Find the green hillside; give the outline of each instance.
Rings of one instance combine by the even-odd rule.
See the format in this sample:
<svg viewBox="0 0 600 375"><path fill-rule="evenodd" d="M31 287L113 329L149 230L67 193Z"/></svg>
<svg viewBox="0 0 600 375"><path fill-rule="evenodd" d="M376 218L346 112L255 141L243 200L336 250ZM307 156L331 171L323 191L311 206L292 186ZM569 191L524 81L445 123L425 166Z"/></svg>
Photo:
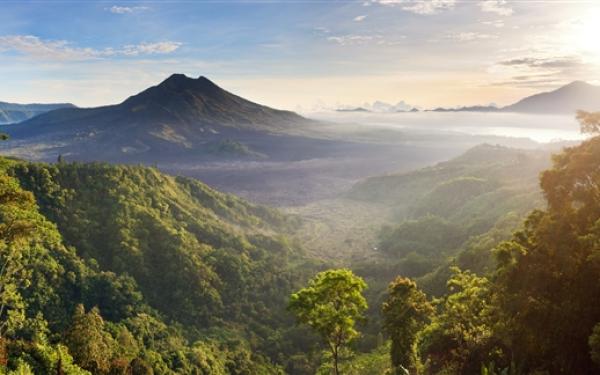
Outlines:
<svg viewBox="0 0 600 375"><path fill-rule="evenodd" d="M552 167L542 172L539 180L544 199L538 207L523 216L521 209L506 213L485 233L470 236L459 246L449 240L468 229L459 222L430 215L402 223L391 232L389 246L379 262L372 261L355 267L355 272L364 276L371 290L369 298L371 324L363 330L365 338L377 336L390 339L391 347L384 353L389 344L380 340L361 343L375 349L367 354L359 354L344 363L345 374L363 373L352 369L363 366L383 366L376 373L405 373L405 368L416 374L597 374L600 364L600 306L595 302L599 292L598 231L600 206L599 185L600 137L595 137L554 156ZM432 309L417 285L405 277L415 277L414 270L424 263L422 254L444 248L455 249L447 264L418 279L419 286L433 291L434 297L428 292ZM403 256L411 248L416 251L395 265L392 260ZM461 191L453 191L447 201L453 206L452 196L461 199ZM482 196L479 183L475 182L476 196ZM436 198L440 189L433 189ZM429 262L436 258L427 256Z"/></svg>
<svg viewBox="0 0 600 375"><path fill-rule="evenodd" d="M231 373L276 373L278 368L273 361L292 357L295 351L308 349L288 335L292 320L284 310L286 297L302 277L303 259L298 247L288 242L284 234L296 225L295 221L273 210L250 204L236 197L217 192L194 180L164 175L152 168L98 164L38 164L2 159L2 187L1 244L19 255L6 260L19 265L15 275L5 275L14 285L14 301L9 301L3 318L17 315L3 334L10 360L9 369L28 365L40 374L56 366L60 351L64 361L73 356L80 367L101 374L136 365L152 368L155 373L208 374ZM82 341L94 328L101 338L89 349ZM12 240L15 215L23 232L19 241Z"/></svg>
<svg viewBox="0 0 600 375"><path fill-rule="evenodd" d="M349 198L356 201L386 206L392 213L377 235L376 250L371 257L353 262L353 269L370 284L369 301L381 304L381 296L390 281L399 275L415 278L423 290L434 296L440 296L448 292L446 283L452 276L451 267L458 266L481 274L492 269L495 265L490 250L503 240L508 239L530 210L544 205L539 183L539 173L550 165L550 151L522 150L490 145L480 145L458 157L434 166L403 174L381 176L368 179L356 185L349 193ZM379 312L373 311L374 316L371 320L363 343L371 348L381 324Z"/></svg>
<svg viewBox="0 0 600 375"><path fill-rule="evenodd" d="M538 186L538 174L550 164L550 153L546 151L522 150L490 145L480 145L452 160L409 173L370 178L356 185L348 194L351 199L363 202L385 205L393 211L392 219L380 232L378 250L383 257L399 261L408 257L414 261L419 259L427 264L444 262L447 257L456 254L470 237L481 235L492 229L502 219L511 215L521 217L532 209L543 205L542 195ZM407 271L414 276L420 273L412 269Z"/></svg>
<svg viewBox="0 0 600 375"><path fill-rule="evenodd" d="M458 157L432 166L408 173L387 175L369 178L355 185L348 194L350 198L365 201L384 203L396 207L399 216L418 216L432 209L436 211L443 209L442 213L449 214L461 203L483 194L505 189L524 191L537 184L539 172L550 165L549 151L516 149L500 146L482 145L475 147ZM459 191L459 196L453 196L447 201L442 200ZM437 207L440 202L444 207Z"/></svg>

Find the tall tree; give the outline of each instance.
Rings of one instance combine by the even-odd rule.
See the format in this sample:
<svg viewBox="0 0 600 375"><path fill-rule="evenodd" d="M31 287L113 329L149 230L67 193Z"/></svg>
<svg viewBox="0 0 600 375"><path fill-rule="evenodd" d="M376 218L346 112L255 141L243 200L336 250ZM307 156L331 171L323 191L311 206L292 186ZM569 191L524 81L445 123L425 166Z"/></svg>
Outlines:
<svg viewBox="0 0 600 375"><path fill-rule="evenodd" d="M97 308L92 308L87 314L82 304L78 304L73 315L71 326L66 335L66 342L76 362L83 368L95 374L104 374L108 372L110 368L110 361L113 355L113 349L114 343L112 337L104 329L104 322Z"/></svg>
<svg viewBox="0 0 600 375"><path fill-rule="evenodd" d="M322 337L331 352L333 364L334 374L339 375L340 350L346 346L351 340L359 336L359 332L355 328L356 322L363 318L364 312L367 308L367 303L362 293L367 286L363 280L347 269L327 270L316 275L314 279L309 281L308 286L291 295L288 309L294 313L299 322L309 325Z"/></svg>
<svg viewBox="0 0 600 375"><path fill-rule="evenodd" d="M448 288L451 293L439 301L439 309L430 322L420 334L419 343L420 350L425 362L427 373L462 374L470 374L479 373L482 364L498 360L495 352L496 344L492 335L492 327L494 322L492 314L492 304L490 300L490 282L487 278L478 276L468 271L462 271L453 266L453 274L448 283Z"/></svg>
<svg viewBox="0 0 600 375"><path fill-rule="evenodd" d="M386 301L383 303L382 310L384 318L384 327L392 341L390 354L393 367L399 373L404 369L415 368L416 362L415 344L417 335L433 311L433 309L426 296L423 292L419 290L415 282L407 278L397 277L388 287L388 293Z"/></svg>

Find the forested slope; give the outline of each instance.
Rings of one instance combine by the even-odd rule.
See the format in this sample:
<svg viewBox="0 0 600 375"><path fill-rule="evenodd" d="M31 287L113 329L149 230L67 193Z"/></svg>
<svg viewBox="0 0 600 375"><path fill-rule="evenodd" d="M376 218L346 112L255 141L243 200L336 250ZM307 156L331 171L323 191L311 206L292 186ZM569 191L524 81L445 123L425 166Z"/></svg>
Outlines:
<svg viewBox="0 0 600 375"><path fill-rule="evenodd" d="M538 185L539 172L550 165L550 152L543 150L523 150L491 145L480 145L458 157L431 167L404 174L395 174L371 178L356 185L349 194L350 198L361 201L374 202L392 207L395 219L380 231L378 247L379 259L355 265L362 275L375 277L383 282L383 274L389 279L398 274L414 277L425 277L423 286L429 292L439 294L445 291L444 283L450 275L446 265L457 261L462 265L482 271L492 265L489 255L480 251L482 245L508 238L513 230L530 210L543 206L543 197ZM431 273L441 266L440 274Z"/></svg>
<svg viewBox="0 0 600 375"><path fill-rule="evenodd" d="M298 247L288 242L284 234L296 225L294 220L277 212L213 190L195 180L164 175L152 168L98 164L38 164L2 159L2 242L17 255L9 257L3 252L4 261L15 265L16 273L2 275L13 286L14 298L6 302L2 318L10 323L2 334L9 354L9 368L30 366L36 373L47 373L61 363L65 372L71 355L80 367L95 373L125 373L135 366L147 368L147 373L276 373L275 360L284 365L302 346L286 333L291 330L291 319L285 312L285 300L301 276L304 261ZM13 240L16 214L22 233L19 241Z"/></svg>
<svg viewBox="0 0 600 375"><path fill-rule="evenodd" d="M438 309L421 333L418 345L425 372L436 374L460 373L561 374L591 374L600 372L600 306L597 302L600 292L598 253L600 209L599 189L600 137L595 137L578 146L569 148L553 157L553 166L541 174L540 183L547 204L532 212L509 240L487 248L489 254L494 256L496 266L478 276L469 271L454 269L449 283L450 292L439 301Z"/></svg>

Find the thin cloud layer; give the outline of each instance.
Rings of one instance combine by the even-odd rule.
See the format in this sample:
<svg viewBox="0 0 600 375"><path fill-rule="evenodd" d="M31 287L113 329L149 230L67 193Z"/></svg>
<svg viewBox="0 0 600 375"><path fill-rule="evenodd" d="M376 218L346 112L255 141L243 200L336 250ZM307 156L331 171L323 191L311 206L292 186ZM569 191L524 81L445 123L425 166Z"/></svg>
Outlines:
<svg viewBox="0 0 600 375"><path fill-rule="evenodd" d="M502 61L498 64L506 66L518 66L532 68L575 68L584 65L580 58L575 56L566 56L560 57L541 58L535 57L526 57L513 59Z"/></svg>
<svg viewBox="0 0 600 375"><path fill-rule="evenodd" d="M106 9L112 13L117 14L130 14L142 11L148 10L150 8L143 6L136 6L132 7L122 6L116 6L116 5Z"/></svg>
<svg viewBox="0 0 600 375"><path fill-rule="evenodd" d="M450 39L463 42L482 40L497 39L498 37L497 35L475 32L460 32L458 33L453 33L447 34L446 38Z"/></svg>
<svg viewBox="0 0 600 375"><path fill-rule="evenodd" d="M390 6L398 6L402 9L416 14L427 15L435 14L445 10L454 9L457 0L372 0L373 3Z"/></svg>
<svg viewBox="0 0 600 375"><path fill-rule="evenodd" d="M182 43L169 41L152 43L144 43L133 45L126 45L120 48L110 48L100 49L76 47L71 45L68 41L62 40L44 40L32 35L8 35L6 36L0 36L0 52L15 52L22 55L38 59L51 60L86 60L114 56L133 56L163 54L168 54L177 50Z"/></svg>
<svg viewBox="0 0 600 375"><path fill-rule="evenodd" d="M499 61L493 69L502 71L509 76L504 80L496 82L492 85L499 86L537 88L553 87L562 85L571 81L578 79L586 79L593 75L593 69L590 65L585 63L579 56L526 56Z"/></svg>
<svg viewBox="0 0 600 375"><path fill-rule="evenodd" d="M513 14L513 9L508 5L506 0L484 0L479 2L479 6L483 12L495 13L502 16L509 16Z"/></svg>
<svg viewBox="0 0 600 375"><path fill-rule="evenodd" d="M496 28L502 28L505 26L505 22L502 20L494 20L492 21L481 21L481 24L484 25L488 26L492 26Z"/></svg>
<svg viewBox="0 0 600 375"><path fill-rule="evenodd" d="M343 35L341 36L331 36L327 38L328 41L336 43L342 45L360 45L374 42L383 39L381 35L372 36L374 35Z"/></svg>

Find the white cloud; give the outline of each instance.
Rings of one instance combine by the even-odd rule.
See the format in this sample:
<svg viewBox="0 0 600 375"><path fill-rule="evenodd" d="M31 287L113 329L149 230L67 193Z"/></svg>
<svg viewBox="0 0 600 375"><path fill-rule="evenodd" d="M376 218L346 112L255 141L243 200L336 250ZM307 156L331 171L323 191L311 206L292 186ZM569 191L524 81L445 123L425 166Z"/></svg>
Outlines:
<svg viewBox="0 0 600 375"><path fill-rule="evenodd" d="M135 45L128 45L123 47L118 53L129 56L145 55L154 54L166 54L171 53L178 49L182 44L178 42L174 42L166 41L168 42L147 43L143 43Z"/></svg>
<svg viewBox="0 0 600 375"><path fill-rule="evenodd" d="M492 26L498 28L502 28L506 25L505 24L503 20L495 20L491 21L481 21L481 24L488 26Z"/></svg>
<svg viewBox="0 0 600 375"><path fill-rule="evenodd" d="M348 34L350 35L335 36L331 36L327 38L327 40L341 45L361 45L371 43L379 39L382 39L382 36L378 35L377 36L367 35L358 35Z"/></svg>
<svg viewBox="0 0 600 375"><path fill-rule="evenodd" d="M362 22L363 20L367 18L367 16L365 15L361 15L356 17L355 16L354 21L358 22Z"/></svg>
<svg viewBox="0 0 600 375"><path fill-rule="evenodd" d="M590 81L597 77L599 73L598 67L595 63L588 61L585 57L573 52L562 50L556 46L532 47L526 48L514 48L501 51L503 58L488 67L488 71L494 78L492 84L496 86L539 88L558 86L576 80L583 80Z"/></svg>
<svg viewBox="0 0 600 375"><path fill-rule="evenodd" d="M375 45L382 46L380 45L393 46L402 44L406 37L405 35L400 35L396 36L392 39L387 38L380 34L363 35L353 34L343 35L332 36L326 37L328 41L344 46L355 45Z"/></svg>
<svg viewBox="0 0 600 375"><path fill-rule="evenodd" d="M494 13L504 16L508 16L513 14L513 9L508 5L506 0L484 0L479 2L479 6L483 12L487 12Z"/></svg>
<svg viewBox="0 0 600 375"><path fill-rule="evenodd" d="M106 9L112 13L117 14L130 14L141 11L147 10L150 8L142 6L129 7L121 6L116 6L116 5Z"/></svg>
<svg viewBox="0 0 600 375"><path fill-rule="evenodd" d="M453 33L445 35L447 38L463 42L479 40L497 39L499 37L496 35L489 34L474 32L461 32L459 33Z"/></svg>
<svg viewBox="0 0 600 375"><path fill-rule="evenodd" d="M414 13L424 15L428 15L435 14L441 11L453 9L456 3L456 0L372 0L373 3L390 6L400 6L404 10Z"/></svg>
<svg viewBox="0 0 600 375"><path fill-rule="evenodd" d="M325 34L326 34L330 33L330 29L329 29L325 27L316 27L313 29L316 33Z"/></svg>
<svg viewBox="0 0 600 375"><path fill-rule="evenodd" d="M0 36L0 52L13 51L26 56L38 59L51 60L77 60L77 61L94 59L113 56L131 56L161 54L165 54L172 53L180 47L182 43L168 41L153 43L143 43L135 45L127 45L117 49L113 48L98 49L90 48L75 47L65 40L44 40L32 35L10 35L6 36Z"/></svg>

